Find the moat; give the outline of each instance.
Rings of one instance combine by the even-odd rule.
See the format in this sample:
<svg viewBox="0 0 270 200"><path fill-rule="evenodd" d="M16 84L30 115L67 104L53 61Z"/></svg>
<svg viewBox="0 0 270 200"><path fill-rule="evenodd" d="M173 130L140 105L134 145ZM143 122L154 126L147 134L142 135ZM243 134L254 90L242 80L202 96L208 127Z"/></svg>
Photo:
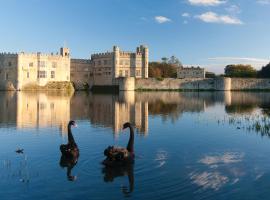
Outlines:
<svg viewBox="0 0 270 200"><path fill-rule="evenodd" d="M62 94L58 92L0 92L0 137L1 141L0 152L0 199L109 199L185 199L267 199L270 194L270 93L266 92L121 92L117 94L95 94L84 92L77 92L73 94ZM126 146L129 136L128 131L122 131L122 124L128 120L135 127L135 162L132 166L115 170L105 170L101 164L104 158L103 151L109 145L117 145ZM76 165L72 166L69 172L66 167L61 164L59 146L67 142L67 124L71 119L75 120L78 126L72 129L74 137L80 149L80 156ZM14 152L19 148L24 149L24 154ZM67 176L73 176L72 180Z"/></svg>

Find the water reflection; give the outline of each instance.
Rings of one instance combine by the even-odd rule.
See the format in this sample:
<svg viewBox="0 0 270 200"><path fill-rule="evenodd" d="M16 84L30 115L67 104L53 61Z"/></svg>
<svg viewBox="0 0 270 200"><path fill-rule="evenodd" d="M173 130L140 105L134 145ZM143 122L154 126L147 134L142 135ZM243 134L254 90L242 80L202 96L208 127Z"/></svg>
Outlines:
<svg viewBox="0 0 270 200"><path fill-rule="evenodd" d="M77 176L72 175L72 170L76 165L78 161L78 157L67 157L62 155L60 159L59 165L63 168L67 168L66 175L68 180L71 181L75 181L77 178Z"/></svg>
<svg viewBox="0 0 270 200"><path fill-rule="evenodd" d="M104 173L104 182L113 182L115 178L120 177L126 177L128 178L129 186L124 186L122 187L122 191L125 196L128 196L133 192L134 188L134 164L125 164L127 165L122 165L118 167L104 167L102 170L103 175Z"/></svg>
<svg viewBox="0 0 270 200"><path fill-rule="evenodd" d="M219 154L214 154L206 155L197 162L203 166L199 167L204 170L195 170L189 174L192 183L204 189L212 189L217 191L227 184L229 183L232 185L237 183L244 174L244 170L239 167L239 163L243 162L244 153L234 152L226 152Z"/></svg>
<svg viewBox="0 0 270 200"><path fill-rule="evenodd" d="M148 102L135 101L135 92L122 92L118 95L98 94L76 93L72 99L71 104L72 109L71 112L71 117L74 119L90 119L91 124L104 126L112 129L114 133L119 133L122 128L123 124L128 121L132 123L137 129L141 133L147 134L148 130Z"/></svg>
<svg viewBox="0 0 270 200"><path fill-rule="evenodd" d="M59 127L63 135L67 133L66 125L70 119L81 120L88 120L93 125L110 128L115 134L119 133L124 122L129 121L136 127L138 132L144 134L148 134L148 121L149 115L160 115L164 121L169 120L173 122L181 118L182 114L187 112L192 113L197 113L204 112L209 108L219 105L224 106L225 112L231 115L244 114L251 114L260 109L262 114L269 116L270 93L260 92L261 93L247 92L153 92L122 92L118 94L95 94L83 92L78 92L73 94L69 94L54 92L0 92L0 107L2 112L0 114L0 126L16 126L17 128L34 127L43 127L54 126Z"/></svg>

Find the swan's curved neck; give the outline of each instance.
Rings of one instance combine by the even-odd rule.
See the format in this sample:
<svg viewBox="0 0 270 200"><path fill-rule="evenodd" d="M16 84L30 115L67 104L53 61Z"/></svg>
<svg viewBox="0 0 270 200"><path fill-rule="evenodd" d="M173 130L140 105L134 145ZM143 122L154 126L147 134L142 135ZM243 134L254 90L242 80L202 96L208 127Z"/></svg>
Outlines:
<svg viewBox="0 0 270 200"><path fill-rule="evenodd" d="M71 127L71 125L68 125L68 143L71 144L75 144L75 142L74 138L72 134Z"/></svg>
<svg viewBox="0 0 270 200"><path fill-rule="evenodd" d="M130 128L130 136L129 141L127 146L127 150L130 152L134 152L134 131L132 127L128 127Z"/></svg>

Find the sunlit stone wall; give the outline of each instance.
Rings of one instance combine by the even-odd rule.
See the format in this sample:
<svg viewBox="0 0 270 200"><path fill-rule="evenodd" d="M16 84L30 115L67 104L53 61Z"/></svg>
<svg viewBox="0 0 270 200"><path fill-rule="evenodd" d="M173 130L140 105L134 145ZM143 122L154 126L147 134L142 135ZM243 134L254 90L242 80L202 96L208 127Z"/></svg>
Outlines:
<svg viewBox="0 0 270 200"><path fill-rule="evenodd" d="M135 89L140 90L140 89L145 90L219 90L223 91L234 90L270 90L270 79L262 79L240 78L225 78L203 79L179 79L167 78L163 80L158 80L154 78L149 78L147 79L136 79L135 85Z"/></svg>
<svg viewBox="0 0 270 200"><path fill-rule="evenodd" d="M59 53L55 54L30 53L26 53L22 52L17 54L4 53L0 54L0 89L6 90L11 89L17 90L30 89L36 89L37 86L44 86L50 82L70 82L70 57L68 48L61 48Z"/></svg>

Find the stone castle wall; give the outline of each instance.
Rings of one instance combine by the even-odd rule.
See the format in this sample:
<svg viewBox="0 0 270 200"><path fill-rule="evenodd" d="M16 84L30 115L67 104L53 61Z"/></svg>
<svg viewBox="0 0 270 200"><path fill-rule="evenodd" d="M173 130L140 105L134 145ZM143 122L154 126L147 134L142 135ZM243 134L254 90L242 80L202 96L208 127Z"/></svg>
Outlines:
<svg viewBox="0 0 270 200"><path fill-rule="evenodd" d="M90 60L71 59L71 81L75 83L76 88L81 88L82 83L87 83L91 88L93 85L98 86L108 86L115 85L117 81L115 79L122 77L148 78L148 48L142 45L137 48L135 52L128 52L120 51L119 47L114 46L112 52L108 52L95 54L92 54ZM88 72L88 77L86 76Z"/></svg>
<svg viewBox="0 0 270 200"><path fill-rule="evenodd" d="M60 54L53 55L53 54L30 53L26 53L22 52L17 54L13 54L5 53L0 54L0 89L5 90L23 90L26 88L30 89L33 88L46 86L48 84L54 82L70 82L70 65L69 48L60 48Z"/></svg>
<svg viewBox="0 0 270 200"><path fill-rule="evenodd" d="M219 90L223 91L232 90L270 90L270 79L261 79L239 78L224 78L202 79L179 79L167 78L161 81L157 80L154 78L150 78L146 79L135 79L135 89L138 90L195 90Z"/></svg>

